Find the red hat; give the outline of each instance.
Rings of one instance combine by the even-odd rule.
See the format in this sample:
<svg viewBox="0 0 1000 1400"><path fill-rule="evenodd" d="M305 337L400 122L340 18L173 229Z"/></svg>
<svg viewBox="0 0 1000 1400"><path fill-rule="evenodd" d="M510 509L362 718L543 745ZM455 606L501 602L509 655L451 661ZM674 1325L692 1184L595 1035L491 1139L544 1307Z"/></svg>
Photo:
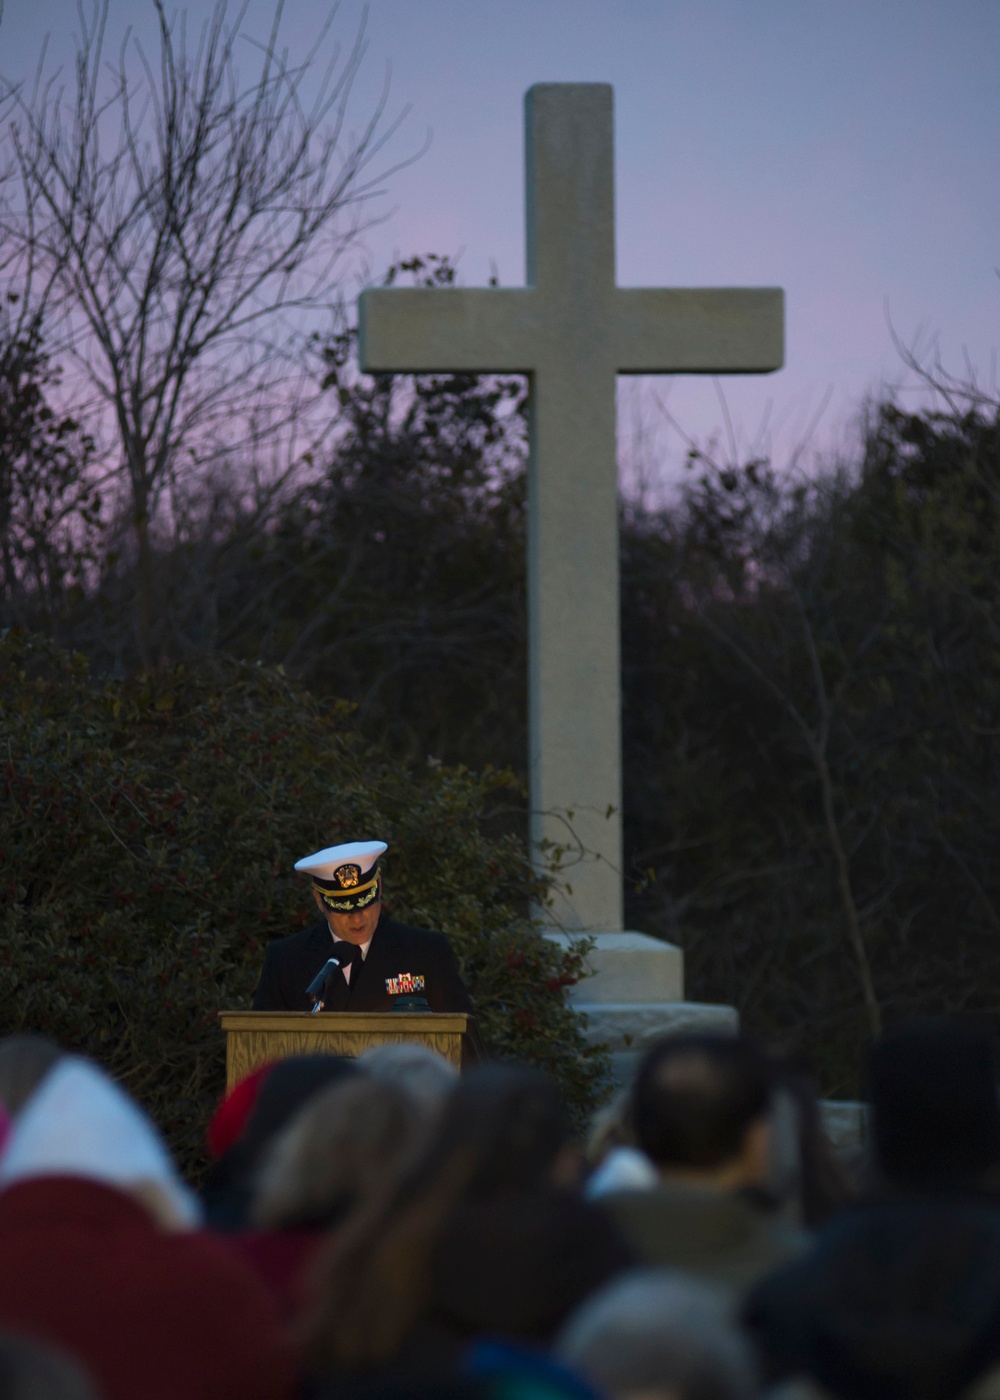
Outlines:
<svg viewBox="0 0 1000 1400"><path fill-rule="evenodd" d="M275 1062L271 1061L258 1066L236 1084L222 1098L207 1128L206 1141L210 1156L216 1160L222 1157L241 1136L253 1109L263 1083Z"/></svg>

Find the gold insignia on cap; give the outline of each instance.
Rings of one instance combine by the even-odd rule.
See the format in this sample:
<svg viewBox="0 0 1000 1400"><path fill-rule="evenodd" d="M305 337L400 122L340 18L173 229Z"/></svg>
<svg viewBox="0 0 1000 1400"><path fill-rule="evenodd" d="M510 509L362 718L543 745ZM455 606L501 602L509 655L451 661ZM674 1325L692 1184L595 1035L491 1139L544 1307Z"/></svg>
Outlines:
<svg viewBox="0 0 1000 1400"><path fill-rule="evenodd" d="M353 864L346 864L337 868L333 875L341 889L355 888L359 883L361 874L360 866Z"/></svg>

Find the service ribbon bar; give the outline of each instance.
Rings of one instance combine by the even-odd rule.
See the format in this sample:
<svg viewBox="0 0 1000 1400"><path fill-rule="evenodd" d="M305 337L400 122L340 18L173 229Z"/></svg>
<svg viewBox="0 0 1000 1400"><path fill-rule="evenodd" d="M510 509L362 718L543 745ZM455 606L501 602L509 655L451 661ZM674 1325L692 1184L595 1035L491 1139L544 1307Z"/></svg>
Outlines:
<svg viewBox="0 0 1000 1400"><path fill-rule="evenodd" d="M386 990L389 995L411 994L425 990L425 978L421 975L402 973L393 978L386 979Z"/></svg>

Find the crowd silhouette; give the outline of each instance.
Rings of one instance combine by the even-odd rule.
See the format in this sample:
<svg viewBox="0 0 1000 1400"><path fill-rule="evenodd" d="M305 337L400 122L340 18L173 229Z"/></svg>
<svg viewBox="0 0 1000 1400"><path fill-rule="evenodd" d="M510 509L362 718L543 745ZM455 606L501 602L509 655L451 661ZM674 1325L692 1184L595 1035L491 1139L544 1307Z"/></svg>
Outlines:
<svg viewBox="0 0 1000 1400"><path fill-rule="evenodd" d="M861 1148L837 1152L825 1135L815 1088L804 1073L741 1036L675 1035L646 1051L632 1084L603 1110L581 1142L553 1084L536 1070L512 1063L486 1063L458 1076L446 1061L419 1045L380 1046L355 1060L312 1055L263 1066L226 1094L206 1132L211 1165L197 1191L179 1175L157 1127L100 1065L35 1035L0 1041L0 1397L4 1400L432 1400L940 1400L1000 1397L1000 1103L993 1039L987 1027L958 1017L902 1022L883 1035L867 1053L868 1132Z"/></svg>

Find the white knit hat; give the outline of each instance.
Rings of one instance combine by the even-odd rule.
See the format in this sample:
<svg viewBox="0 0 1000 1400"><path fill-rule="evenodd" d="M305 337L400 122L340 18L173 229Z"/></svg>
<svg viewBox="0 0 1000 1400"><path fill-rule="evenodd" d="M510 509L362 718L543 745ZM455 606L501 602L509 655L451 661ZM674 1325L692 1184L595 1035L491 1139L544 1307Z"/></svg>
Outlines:
<svg viewBox="0 0 1000 1400"><path fill-rule="evenodd" d="M195 1228L201 1221L197 1200L181 1179L154 1125L141 1108L100 1067L85 1059L69 1055L55 1064L24 1108L0 1158L0 1188L28 1179L55 1176L81 1177L124 1189L143 1183L152 1183L164 1194L180 1222Z"/></svg>

